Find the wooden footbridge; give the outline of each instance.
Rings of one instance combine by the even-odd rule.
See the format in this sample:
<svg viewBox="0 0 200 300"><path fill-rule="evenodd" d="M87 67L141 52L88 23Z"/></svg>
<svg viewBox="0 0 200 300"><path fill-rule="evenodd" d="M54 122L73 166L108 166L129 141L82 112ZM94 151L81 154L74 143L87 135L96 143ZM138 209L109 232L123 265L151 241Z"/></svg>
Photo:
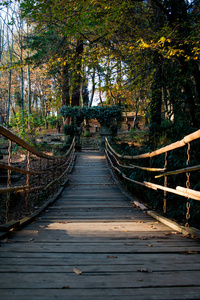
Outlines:
<svg viewBox="0 0 200 300"><path fill-rule="evenodd" d="M138 207L123 193L114 180L106 164L105 155L93 151L77 153L75 165L71 174L67 172L70 184L66 187L66 173L62 171L65 179L62 187L62 194L56 194L54 202L50 201L48 207L30 223L19 230L11 230L1 242L0 253L0 299L39 299L43 300L60 299L76 300L81 299L117 299L200 299L200 245L199 240L186 236L151 217L146 211ZM10 185L5 192L9 194L14 188ZM27 168L25 177L30 176L31 168ZM31 187L21 188L17 190L29 191ZM27 218L23 219L21 226L27 222ZM68 163L74 160L67 158ZM48 182L45 187L52 185ZM26 184L30 185L27 179ZM63 164L59 158L59 163Z"/></svg>

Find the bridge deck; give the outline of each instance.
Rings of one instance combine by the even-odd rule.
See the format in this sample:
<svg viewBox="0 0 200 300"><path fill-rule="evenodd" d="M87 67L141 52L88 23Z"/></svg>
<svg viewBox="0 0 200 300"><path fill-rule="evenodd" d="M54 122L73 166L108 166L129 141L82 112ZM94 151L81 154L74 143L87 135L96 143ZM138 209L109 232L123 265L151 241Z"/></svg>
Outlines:
<svg viewBox="0 0 200 300"><path fill-rule="evenodd" d="M22 230L13 234L7 242L1 243L0 252L0 299L38 299L42 300L61 299L112 299L200 299L200 245L199 241L186 238L148 216L136 208L132 204L121 192L111 178L105 164L104 157L98 153L92 152L78 154L75 168L70 178L70 185L56 202L35 222L29 225Z"/></svg>

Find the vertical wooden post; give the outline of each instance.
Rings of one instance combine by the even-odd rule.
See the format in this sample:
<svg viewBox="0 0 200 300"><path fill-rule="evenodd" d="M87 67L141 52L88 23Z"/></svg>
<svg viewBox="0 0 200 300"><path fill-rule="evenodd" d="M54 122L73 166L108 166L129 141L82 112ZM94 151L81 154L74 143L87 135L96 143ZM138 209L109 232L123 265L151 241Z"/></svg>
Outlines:
<svg viewBox="0 0 200 300"><path fill-rule="evenodd" d="M163 213L166 214L167 200L167 191L164 191L163 206ZM168 159L167 161L168 154L166 151L165 156L165 162L164 169L165 167L165 172L167 171L167 167ZM164 186L167 187L167 176L164 176Z"/></svg>
<svg viewBox="0 0 200 300"><path fill-rule="evenodd" d="M27 171L31 170L30 169L30 152L28 151L26 158L27 167ZM30 189L26 190L26 201L25 199L26 203L26 211L28 211L28 206L29 194L29 190ZM26 176L26 185L29 186L30 184L30 176L28 173Z"/></svg>
<svg viewBox="0 0 200 300"><path fill-rule="evenodd" d="M40 186L41 182L41 176L39 173L38 180L38 186ZM39 171L41 171L41 159L39 156ZM39 201L39 194L40 194L39 190L37 190L37 198Z"/></svg>
<svg viewBox="0 0 200 300"><path fill-rule="evenodd" d="M9 216L10 204L10 192L7 193L6 206L6 222L10 221L9 220ZM12 141L9 140L8 153L8 165L11 166L11 157L12 145ZM7 187L9 188L11 185L11 170L8 170L7 173Z"/></svg>
<svg viewBox="0 0 200 300"><path fill-rule="evenodd" d="M190 202L190 198L187 198L186 209L187 207L186 218L186 222L185 227L189 227L190 211L190 206L191 206ZM188 143L187 156L186 166L189 167L190 163L190 143ZM187 171L186 176L187 176L186 187L187 188L189 189L190 187L190 173L188 172Z"/></svg>
<svg viewBox="0 0 200 300"><path fill-rule="evenodd" d="M46 185L53 180L51 179L54 178L55 174L55 171L54 170L48 174L50 175L46 177L46 180L45 185ZM49 160L47 158L46 163L46 170L50 169L48 168L51 167L51 164L49 164ZM51 187L50 188L51 190ZM48 191L47 192L48 194Z"/></svg>

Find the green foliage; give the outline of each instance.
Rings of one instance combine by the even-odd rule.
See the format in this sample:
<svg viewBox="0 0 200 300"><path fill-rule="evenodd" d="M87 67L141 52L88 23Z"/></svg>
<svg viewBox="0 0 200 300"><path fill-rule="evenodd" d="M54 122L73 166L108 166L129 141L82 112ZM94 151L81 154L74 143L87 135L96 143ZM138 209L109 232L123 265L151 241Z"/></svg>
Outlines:
<svg viewBox="0 0 200 300"><path fill-rule="evenodd" d="M73 137L71 136L70 135L64 144L62 150L66 152L70 147L73 140Z"/></svg>
<svg viewBox="0 0 200 300"><path fill-rule="evenodd" d="M89 131L86 130L82 135L84 137L89 137L90 135Z"/></svg>
<svg viewBox="0 0 200 300"><path fill-rule="evenodd" d="M60 109L60 115L66 117L70 117L74 119L76 116L76 120L82 120L82 122L85 118L86 120L93 119L97 119L99 123L103 126L111 127L115 125L119 127L121 125L122 117L121 109L117 106L116 105L112 106L104 106L90 107L92 108L86 107L81 107L83 108L77 107L65 106Z"/></svg>
<svg viewBox="0 0 200 300"><path fill-rule="evenodd" d="M146 143L147 139L147 132L145 131L138 130L134 128L131 128L129 132L128 133L129 137L131 138L131 142L134 143L141 144L139 145L144 145Z"/></svg>
<svg viewBox="0 0 200 300"><path fill-rule="evenodd" d="M112 105L114 106L102 106L94 107L94 114L99 123L103 126L110 127L116 125L119 127L120 127L122 119L122 115L120 107L116 105Z"/></svg>
<svg viewBox="0 0 200 300"><path fill-rule="evenodd" d="M66 135L68 135L72 137L73 136L75 132L74 127L73 125L64 125L63 128L63 133Z"/></svg>
<svg viewBox="0 0 200 300"><path fill-rule="evenodd" d="M21 94L19 90L15 90L14 93L14 97L16 101L16 104L21 108L22 105Z"/></svg>
<svg viewBox="0 0 200 300"><path fill-rule="evenodd" d="M56 116L47 116L46 119L47 122L50 126L50 128L55 128L57 126L58 122L58 120Z"/></svg>
<svg viewBox="0 0 200 300"><path fill-rule="evenodd" d="M35 34L28 40L33 51L32 61L36 65L46 62L51 75L55 78L60 92L64 83L70 82L70 96L73 96L73 89L76 90L76 95L80 96L80 81L82 84L83 102L88 104L88 97L86 73L91 75L93 69L99 75L99 92L105 92L108 103L116 103L135 108L138 104L145 112L150 106L150 140L152 148L156 148L161 143L168 143L168 138L180 138L177 133L185 132L185 124L190 122L193 129L199 127L200 97L199 80L200 76L199 65L200 44L199 39L199 1L174 0L152 1L133 1L129 0L121 1L70 1L66 5L66 1L44 1L22 0L21 5L22 15L34 22ZM102 125L110 127L120 123L117 117L113 118L113 112L102 108L101 112L96 109L95 116ZM79 126L83 119L90 119L94 112L84 107L84 112L73 110L64 113L72 119ZM171 127L164 130L161 121L161 115L164 111L166 117L174 117ZM65 78L61 77L65 66L67 70Z"/></svg>

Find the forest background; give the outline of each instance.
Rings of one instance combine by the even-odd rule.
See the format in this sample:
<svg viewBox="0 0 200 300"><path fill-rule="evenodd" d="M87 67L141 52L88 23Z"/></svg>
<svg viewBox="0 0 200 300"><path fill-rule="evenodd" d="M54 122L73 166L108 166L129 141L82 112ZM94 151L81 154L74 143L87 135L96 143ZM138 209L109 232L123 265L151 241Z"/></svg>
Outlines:
<svg viewBox="0 0 200 300"><path fill-rule="evenodd" d="M43 0L36 1L30 0L18 1L1 1L0 16L0 122L7 126L17 126L19 133L24 134L25 131L49 125L56 125L59 121L58 113L61 107L66 105L91 107L96 101L101 105L119 105L123 111L133 111L135 115L134 123L138 114L144 116L149 129L149 139L153 147L160 139L165 143L178 139L199 128L200 120L200 72L199 68L200 40L200 1L174 0L127 0L123 1L99 0L59 1Z"/></svg>

